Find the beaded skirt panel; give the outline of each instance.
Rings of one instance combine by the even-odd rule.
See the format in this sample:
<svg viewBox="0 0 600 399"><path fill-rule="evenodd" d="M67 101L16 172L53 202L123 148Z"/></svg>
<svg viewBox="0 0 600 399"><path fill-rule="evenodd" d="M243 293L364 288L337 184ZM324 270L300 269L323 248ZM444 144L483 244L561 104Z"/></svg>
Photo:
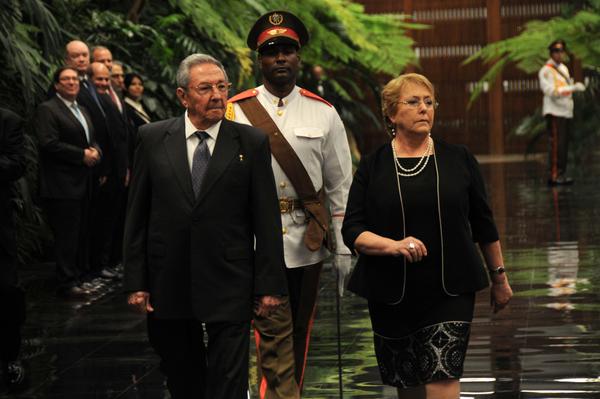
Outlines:
<svg viewBox="0 0 600 399"><path fill-rule="evenodd" d="M448 321L422 328L409 335L399 338L390 338L375 334L374 339L376 355L383 383L389 385L401 388L414 387L437 381L448 379L458 379L462 376L464 362L470 334L470 323L462 321Z"/></svg>

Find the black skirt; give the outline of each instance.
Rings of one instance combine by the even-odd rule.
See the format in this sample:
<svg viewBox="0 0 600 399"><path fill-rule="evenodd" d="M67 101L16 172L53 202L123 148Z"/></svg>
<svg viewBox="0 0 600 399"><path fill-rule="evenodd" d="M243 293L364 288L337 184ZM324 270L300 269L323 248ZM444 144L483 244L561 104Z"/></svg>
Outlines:
<svg viewBox="0 0 600 399"><path fill-rule="evenodd" d="M392 305L369 301L369 309L374 335L375 351L382 380L384 384L402 388L421 386L431 382L449 379L459 379L462 375L473 315L475 294L471 293L457 296L440 295L429 295L421 293L404 299L400 304Z"/></svg>

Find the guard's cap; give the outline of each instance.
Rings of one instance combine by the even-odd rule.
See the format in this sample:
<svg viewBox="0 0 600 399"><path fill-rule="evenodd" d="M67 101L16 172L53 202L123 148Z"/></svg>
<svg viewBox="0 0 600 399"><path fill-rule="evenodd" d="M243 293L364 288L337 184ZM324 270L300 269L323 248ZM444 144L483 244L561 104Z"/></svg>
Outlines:
<svg viewBox="0 0 600 399"><path fill-rule="evenodd" d="M291 13L284 11L272 11L263 15L255 22L248 35L247 44L250 49L260 51L269 46L282 43L295 45L298 49L308 43L309 35L307 29L300 19Z"/></svg>

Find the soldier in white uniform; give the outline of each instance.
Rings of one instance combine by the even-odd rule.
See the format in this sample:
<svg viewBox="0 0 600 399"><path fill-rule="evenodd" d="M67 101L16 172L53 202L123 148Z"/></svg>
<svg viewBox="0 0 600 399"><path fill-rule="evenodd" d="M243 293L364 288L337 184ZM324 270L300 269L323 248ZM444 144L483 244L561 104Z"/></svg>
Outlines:
<svg viewBox="0 0 600 399"><path fill-rule="evenodd" d="M334 107L322 98L295 85L300 62L299 50L308 40L308 34L302 22L292 14L276 10L259 18L249 33L247 46L257 51L264 84L231 98L226 117L237 122L253 124L240 105L245 101L255 98L296 153L316 192L324 193L331 216L331 223L337 247L330 247L335 254L334 263L339 268L349 267L351 252L344 246L341 236L341 227L352 177L351 156L344 126ZM306 358L319 285L322 262L331 252L323 245L307 245L306 233L310 212L306 211L295 186L273 155L272 166L278 188L289 293L289 301L279 308L279 312L266 319L255 318L257 337L259 376L260 398L297 398L302 387ZM293 319L293 353L291 347L291 319ZM271 136L271 150L274 155L276 150Z"/></svg>
<svg viewBox="0 0 600 399"><path fill-rule="evenodd" d="M549 185L573 184L573 179L566 175L568 152L569 130L569 123L573 116L574 105L572 96L573 92L586 90L582 83L575 83L570 76L568 68L563 62L566 45L563 40L556 40L549 45L550 58L540 70L538 75L541 89L544 94L543 103L543 114L546 119L549 142L549 163L550 175L548 181Z"/></svg>

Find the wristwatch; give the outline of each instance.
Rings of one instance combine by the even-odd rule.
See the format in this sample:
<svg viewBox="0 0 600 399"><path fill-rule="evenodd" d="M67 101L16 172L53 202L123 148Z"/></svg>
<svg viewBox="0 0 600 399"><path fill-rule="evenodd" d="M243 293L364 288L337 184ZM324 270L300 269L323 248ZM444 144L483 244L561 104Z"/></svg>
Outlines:
<svg viewBox="0 0 600 399"><path fill-rule="evenodd" d="M488 270L490 276L500 275L505 273L505 267L503 266L498 266L498 267L491 269Z"/></svg>

